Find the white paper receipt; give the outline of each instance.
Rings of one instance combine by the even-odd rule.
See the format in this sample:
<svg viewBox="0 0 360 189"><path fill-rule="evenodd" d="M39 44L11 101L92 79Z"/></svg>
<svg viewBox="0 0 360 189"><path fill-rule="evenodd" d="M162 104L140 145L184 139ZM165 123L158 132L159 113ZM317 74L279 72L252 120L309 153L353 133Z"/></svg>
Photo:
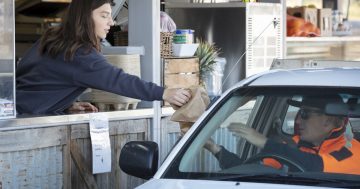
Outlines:
<svg viewBox="0 0 360 189"><path fill-rule="evenodd" d="M111 149L110 144L109 127L109 123L108 118L106 114L98 113L91 113L93 114L89 114L90 121L89 126L90 124L90 133L92 148L93 170L93 174L111 172Z"/></svg>

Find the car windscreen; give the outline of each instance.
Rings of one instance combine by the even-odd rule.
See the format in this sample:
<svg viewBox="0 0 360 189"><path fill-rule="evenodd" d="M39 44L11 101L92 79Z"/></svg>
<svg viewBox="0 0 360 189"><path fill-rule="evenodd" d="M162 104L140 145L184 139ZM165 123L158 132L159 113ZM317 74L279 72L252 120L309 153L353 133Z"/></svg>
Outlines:
<svg viewBox="0 0 360 189"><path fill-rule="evenodd" d="M345 111L344 106L351 108L360 103L360 89L331 88L273 87L244 87L232 91L218 103L200 124L178 153L164 174L162 178L172 178L218 180L231 180L238 181L250 179L259 179L259 182L269 182L274 183L283 182L283 179L273 179L280 175L287 175L288 182L296 184L299 178L313 180L313 174L320 175L325 180L332 178L349 181L359 182L360 166L353 166L360 158L360 144L351 126L351 120L357 120L359 115L343 116L344 112L336 111L339 115L329 115L324 109L330 104L343 103L341 111ZM338 165L344 168L337 170ZM264 176L272 179L263 179ZM337 101L333 101L334 95ZM311 186L313 181L309 181Z"/></svg>

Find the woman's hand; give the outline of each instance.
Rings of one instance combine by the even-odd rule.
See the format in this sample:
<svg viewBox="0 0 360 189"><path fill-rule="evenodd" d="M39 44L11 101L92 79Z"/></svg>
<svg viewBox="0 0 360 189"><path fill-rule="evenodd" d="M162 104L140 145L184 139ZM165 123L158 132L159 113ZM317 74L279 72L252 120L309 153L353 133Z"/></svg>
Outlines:
<svg viewBox="0 0 360 189"><path fill-rule="evenodd" d="M191 98L191 94L188 90L180 88L168 88L164 90L163 99L171 104L173 104L180 107L187 103Z"/></svg>
<svg viewBox="0 0 360 189"><path fill-rule="evenodd" d="M92 103L84 102L75 102L69 109L68 107L68 112L73 113L85 111L83 112L98 112L98 108L91 104Z"/></svg>
<svg viewBox="0 0 360 189"><path fill-rule="evenodd" d="M258 132L252 128L251 128L237 124L230 124L228 128L230 131L239 136L243 138L254 145L260 148L264 148L267 138L263 135Z"/></svg>

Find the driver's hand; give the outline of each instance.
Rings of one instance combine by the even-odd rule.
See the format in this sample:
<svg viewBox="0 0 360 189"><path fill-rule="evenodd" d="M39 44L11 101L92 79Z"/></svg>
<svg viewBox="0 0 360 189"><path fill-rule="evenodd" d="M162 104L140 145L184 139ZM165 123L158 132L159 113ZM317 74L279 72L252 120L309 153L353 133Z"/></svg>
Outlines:
<svg viewBox="0 0 360 189"><path fill-rule="evenodd" d="M215 143L213 139L211 138L209 138L204 145L204 148L211 152L211 153L215 155L216 154L221 150L221 147Z"/></svg>
<svg viewBox="0 0 360 189"><path fill-rule="evenodd" d="M247 140L247 141L260 148L264 148L267 138L263 135L258 132L252 128L251 128L244 126L234 124L230 124L228 127L228 129L236 135L237 135Z"/></svg>

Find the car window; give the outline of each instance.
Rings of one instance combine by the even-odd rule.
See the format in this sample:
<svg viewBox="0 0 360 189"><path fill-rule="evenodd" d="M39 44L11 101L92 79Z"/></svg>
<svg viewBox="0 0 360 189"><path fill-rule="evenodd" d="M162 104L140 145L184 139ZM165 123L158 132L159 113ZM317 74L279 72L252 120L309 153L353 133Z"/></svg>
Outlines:
<svg viewBox="0 0 360 189"><path fill-rule="evenodd" d="M285 118L281 127L283 133L287 134L288 135L294 135L295 128L295 118L299 110L299 107L289 106L289 107L286 113ZM348 126L351 127L352 131L355 134L353 135L359 136L359 137L357 137L360 141L360 122L360 118L349 118ZM295 96L291 99L294 100L300 101L301 100L301 96ZM347 98L343 98L346 100L347 100Z"/></svg>
<svg viewBox="0 0 360 189"><path fill-rule="evenodd" d="M296 131L295 119L299 111L299 107L289 102L294 101L301 102L305 96L314 95L322 98L323 94L330 95L340 95L344 102L340 105L336 104L331 104L341 109L331 112L342 116L347 112L341 112L347 107L347 103L350 98L356 99L360 99L360 90L350 91L342 91L330 89L284 88L262 88L258 88L244 88L231 92L216 105L198 126L172 161L168 169L164 172L163 177L168 178L197 179L216 180L220 178L236 175L249 175L264 174L273 175L294 173L298 173L303 176L306 175L314 179L313 172L321 172L322 168L311 170L312 166L312 161L304 167L301 167L304 160L298 160L297 154L300 153L302 158L303 153L309 156L313 149L306 151L302 151L296 147L295 135L299 135ZM239 135L233 128L250 128L263 136L272 143L272 148L264 153L262 148L258 147ZM359 118L352 117L346 129L346 139L349 133L360 130ZM295 157L279 157L272 149L289 152L295 151ZM360 180L359 176L349 177L338 174L337 176L342 179L349 179ZM309 116L313 116L320 113L316 112L308 112ZM303 113L301 119L307 119ZM329 174L322 173L327 178ZM356 110L359 105L354 105ZM354 110L353 115L358 114ZM357 138L356 133L352 137ZM321 164L321 162L315 165L315 167ZM360 107L358 113L360 115ZM343 132L341 128L339 131Z"/></svg>
<svg viewBox="0 0 360 189"><path fill-rule="evenodd" d="M350 118L351 125L353 129L354 132L360 132L360 118Z"/></svg>
<svg viewBox="0 0 360 189"><path fill-rule="evenodd" d="M359 141L360 141L360 118L351 118L349 119L349 123L351 126L353 135L352 137Z"/></svg>
<svg viewBox="0 0 360 189"><path fill-rule="evenodd" d="M212 128L207 128L210 135L209 137L207 131L203 132L205 136L199 136L199 138L195 143L199 141L199 145L204 145L211 140L215 143L225 148L231 152L240 156L242 152L244 145L245 141L228 130L228 127L231 125L248 126L251 116L251 112L255 111L255 104L261 103L262 97L252 98L250 97L246 99L235 98L231 99L225 104L222 112L218 114L212 119L212 123L207 123L215 126ZM180 171L185 172L216 172L220 170L219 162L216 159L209 151L203 148L196 148L197 151L191 152L186 154L183 160L180 164ZM207 140L202 139L206 138Z"/></svg>

